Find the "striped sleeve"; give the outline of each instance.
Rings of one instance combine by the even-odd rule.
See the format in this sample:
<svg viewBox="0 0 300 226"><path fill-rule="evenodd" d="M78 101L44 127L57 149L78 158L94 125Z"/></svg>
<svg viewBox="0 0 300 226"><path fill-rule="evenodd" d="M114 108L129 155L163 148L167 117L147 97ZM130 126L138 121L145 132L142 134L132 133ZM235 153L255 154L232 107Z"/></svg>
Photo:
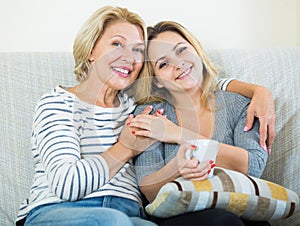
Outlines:
<svg viewBox="0 0 300 226"><path fill-rule="evenodd" d="M219 89L225 91L227 90L227 87L230 82L237 79L233 78L220 78L217 83L218 90Z"/></svg>
<svg viewBox="0 0 300 226"><path fill-rule="evenodd" d="M45 170L50 188L56 196L63 200L72 201L80 199L98 189L108 181L109 173L108 167L104 159L99 155L94 155L90 157L82 159L81 156L79 131L81 127L80 124L82 120L80 115L68 102L61 99L54 95L49 95L42 98L36 108L32 137L34 159L38 169Z"/></svg>

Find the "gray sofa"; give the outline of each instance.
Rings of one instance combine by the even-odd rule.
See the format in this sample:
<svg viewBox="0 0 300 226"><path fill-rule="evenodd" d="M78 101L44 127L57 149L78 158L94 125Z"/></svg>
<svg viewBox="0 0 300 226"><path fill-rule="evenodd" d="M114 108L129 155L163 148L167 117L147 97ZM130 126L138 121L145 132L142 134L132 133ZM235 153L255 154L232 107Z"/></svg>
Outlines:
<svg viewBox="0 0 300 226"><path fill-rule="evenodd" d="M53 88L56 84L72 85L76 83L73 73L73 58L71 53L52 52L48 53L22 52L18 53L0 53L0 70L1 104L2 110L0 114L1 131L0 150L0 180L1 184L0 191L0 225L13 225L18 211L19 205L28 194L34 170L31 155L31 147L30 140L33 112L36 102L41 95ZM293 48L280 48L253 50L209 50L209 54L214 62L221 67L225 76L234 77L246 81L263 85L271 90L275 99L276 109L276 128L277 136L265 171L262 178L269 180L284 186L300 194L300 62L300 47ZM298 212L290 218L272 223L272 225L300 225L300 216Z"/></svg>

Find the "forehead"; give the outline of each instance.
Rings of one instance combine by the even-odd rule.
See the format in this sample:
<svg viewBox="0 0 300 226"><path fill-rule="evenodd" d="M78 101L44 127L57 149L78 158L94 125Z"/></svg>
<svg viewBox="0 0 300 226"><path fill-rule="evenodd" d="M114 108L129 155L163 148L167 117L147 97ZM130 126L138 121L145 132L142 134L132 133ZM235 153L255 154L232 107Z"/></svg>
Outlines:
<svg viewBox="0 0 300 226"><path fill-rule="evenodd" d="M116 21L116 22L109 24L106 28L104 32L102 37L107 38L112 38L118 36L122 37L131 42L143 42L144 40L143 33L142 29L138 26L125 21Z"/></svg>
<svg viewBox="0 0 300 226"><path fill-rule="evenodd" d="M181 42L186 40L179 34L173 31L166 31L164 32L163 32L157 35L157 38L156 36L155 40L164 42L163 41L171 43L176 43L180 41Z"/></svg>
<svg viewBox="0 0 300 226"><path fill-rule="evenodd" d="M182 43L188 44L188 43L182 36L177 33L169 31L161 33L156 37L156 38L150 41L148 48L148 54L151 59L158 58L159 58L169 52L174 50L174 48L177 44Z"/></svg>

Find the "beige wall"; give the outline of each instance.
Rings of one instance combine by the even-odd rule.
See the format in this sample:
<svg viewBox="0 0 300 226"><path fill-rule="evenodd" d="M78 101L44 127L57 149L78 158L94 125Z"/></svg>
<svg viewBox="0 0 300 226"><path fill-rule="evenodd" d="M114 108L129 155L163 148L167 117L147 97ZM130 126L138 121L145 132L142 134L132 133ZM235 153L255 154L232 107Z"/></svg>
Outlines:
<svg viewBox="0 0 300 226"><path fill-rule="evenodd" d="M257 48L300 45L300 0L186 0L159 0L143 1L129 0L123 1L115 0L12 0L0 0L0 51L72 51L72 44L77 31L84 21L98 8L105 5L117 5L124 6L139 13L149 25L161 20L175 20L182 23L198 36L206 48Z"/></svg>

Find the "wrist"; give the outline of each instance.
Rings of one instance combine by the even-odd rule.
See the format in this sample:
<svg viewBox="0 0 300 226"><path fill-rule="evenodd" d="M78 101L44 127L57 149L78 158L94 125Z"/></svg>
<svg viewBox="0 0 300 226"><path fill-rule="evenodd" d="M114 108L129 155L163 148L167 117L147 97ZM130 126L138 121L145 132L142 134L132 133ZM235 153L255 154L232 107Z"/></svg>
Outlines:
<svg viewBox="0 0 300 226"><path fill-rule="evenodd" d="M172 132L168 134L169 137L167 141L165 142L181 144L187 140L194 139L196 139L197 138L195 134L192 132L180 126L176 126L176 127Z"/></svg>
<svg viewBox="0 0 300 226"><path fill-rule="evenodd" d="M254 85L253 83L252 87L252 91L253 95L256 93L265 92L267 89L263 86L255 84L257 85Z"/></svg>
<svg viewBox="0 0 300 226"><path fill-rule="evenodd" d="M203 136L200 134L185 128L182 128L182 131L181 144L184 143L189 140L200 139L208 139L208 138Z"/></svg>
<svg viewBox="0 0 300 226"><path fill-rule="evenodd" d="M176 125L175 129L172 131L171 136L170 143L174 143L181 144L182 142L182 127Z"/></svg>
<svg viewBox="0 0 300 226"><path fill-rule="evenodd" d="M171 179L173 180L181 176L180 171L181 167L176 157L175 157L169 162L170 166L169 167L171 172L168 174L173 176L172 177Z"/></svg>
<svg viewBox="0 0 300 226"><path fill-rule="evenodd" d="M109 149L109 152L117 158L125 162L129 160L137 155L135 151L129 148L119 141L112 147L114 148Z"/></svg>

